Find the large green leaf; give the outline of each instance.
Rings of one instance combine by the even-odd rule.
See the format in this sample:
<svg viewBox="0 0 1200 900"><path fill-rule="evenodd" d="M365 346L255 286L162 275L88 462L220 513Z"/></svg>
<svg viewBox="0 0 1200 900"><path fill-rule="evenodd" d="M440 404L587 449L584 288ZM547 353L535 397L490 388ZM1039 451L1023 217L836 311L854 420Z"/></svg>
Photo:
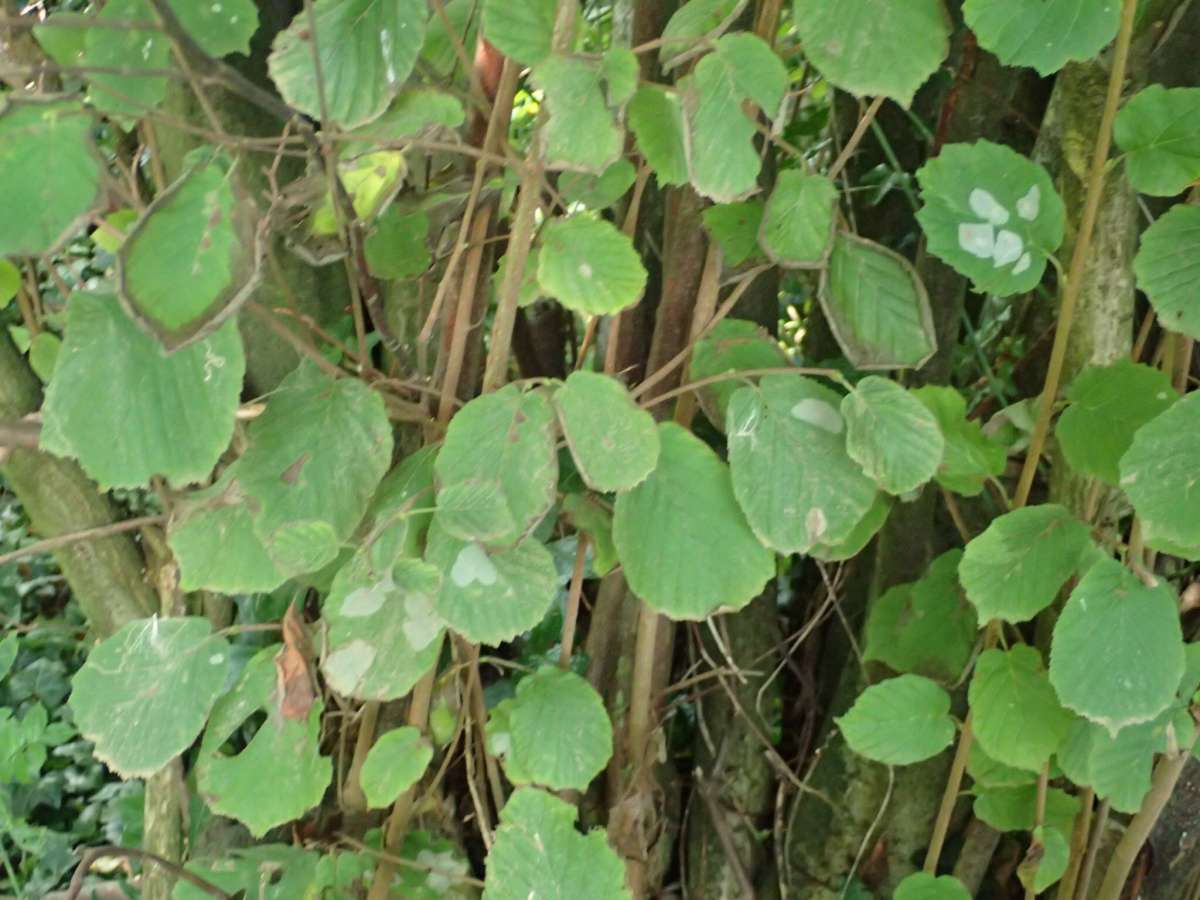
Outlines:
<svg viewBox="0 0 1200 900"><path fill-rule="evenodd" d="M970 144L950 144L917 172L923 205L916 215L927 238L927 249L971 280L977 291L1003 296L1030 291L1039 283L1048 258L1062 243L1064 231L1064 207L1045 168L1006 147L983 140Z"/></svg>
<svg viewBox="0 0 1200 900"><path fill-rule="evenodd" d="M745 7L746 0L687 0L671 16L662 30L661 39L663 44L662 57L665 61L664 68L668 70L673 67L677 59L693 50L696 44L704 38L714 38L731 25L740 11Z"/></svg>
<svg viewBox="0 0 1200 900"><path fill-rule="evenodd" d="M941 466L945 442L935 416L922 402L894 381L877 376L867 376L858 382L854 389L841 400L841 413L846 425L846 448L848 453L883 490L896 495L909 493L930 480Z"/></svg>
<svg viewBox="0 0 1200 900"><path fill-rule="evenodd" d="M1200 469L1200 393L1191 393L1138 429L1129 448L1120 461L1120 484L1147 528L1160 538L1187 547L1200 546L1200 482L1195 475Z"/></svg>
<svg viewBox="0 0 1200 900"><path fill-rule="evenodd" d="M1120 3L1088 0L967 0L962 9L966 23L975 34L981 46L994 54L1007 65L1034 67L1043 77L1056 72L1068 62L1090 60L1115 37L1120 19Z"/></svg>
<svg viewBox="0 0 1200 900"><path fill-rule="evenodd" d="M919 581L893 586L877 599L870 610L865 635L864 660L879 660L898 672L917 674L951 683L960 677L971 657L977 632L975 612L966 601L958 584L957 569L962 552L956 549L946 552L932 562L927 573Z"/></svg>
<svg viewBox="0 0 1200 900"><path fill-rule="evenodd" d="M537 390L522 392L516 385L507 385L499 390L473 399L452 418L434 467L438 486L436 521L450 534L465 540L481 540L498 545L514 544L529 532L553 505L558 477L558 463L555 449L554 410L545 392Z"/></svg>
<svg viewBox="0 0 1200 900"><path fill-rule="evenodd" d="M905 878L897 887L892 900L970 900L970 895L965 886L955 877L948 875L937 876L926 872L917 872Z"/></svg>
<svg viewBox="0 0 1200 900"><path fill-rule="evenodd" d="M819 294L821 305L836 339L849 361L860 369L920 368L936 350L936 342L929 299L923 284L908 261L882 246L842 232L835 239L828 266L822 276Z"/></svg>
<svg viewBox="0 0 1200 900"><path fill-rule="evenodd" d="M610 223L587 214L576 214L568 217L554 219L542 229L537 266L537 280L544 292L570 309L593 315L612 314L639 302L647 277L646 271L630 239Z"/></svg>
<svg viewBox="0 0 1200 900"><path fill-rule="evenodd" d="M765 207L759 238L762 248L773 261L786 267L809 268L820 266L824 261L831 243L837 191L832 182L823 176L808 174L790 168L780 173Z"/></svg>
<svg viewBox="0 0 1200 900"><path fill-rule="evenodd" d="M753 531L763 543L780 553L805 552L818 543L835 544L848 537L872 506L876 495L875 484L847 454L843 416L838 410L839 396L814 380L796 375L768 375L758 385L739 389L729 401L726 425L734 493Z"/></svg>
<svg viewBox="0 0 1200 900"><path fill-rule="evenodd" d="M268 646L249 661L235 686L216 703L198 753L195 772L198 791L213 812L240 820L258 838L272 828L296 818L320 803L332 776L332 762L319 753L322 703L316 699L303 721L285 717L280 709L274 658L280 646ZM222 748L250 717L264 710L266 718L244 749L233 755L227 755Z"/></svg>
<svg viewBox="0 0 1200 900"><path fill-rule="evenodd" d="M1138 287L1147 295L1161 324L1165 327L1193 338L1200 337L1200 305L1196 302L1200 293L1200 206L1180 204L1173 207L1152 224L1142 235L1134 266Z"/></svg>
<svg viewBox="0 0 1200 900"><path fill-rule="evenodd" d="M703 210L702 217L705 227L722 250L724 265L735 268L751 258L762 259L758 237L765 207L761 200L753 200L713 205ZM717 326L727 321L738 321L723 319Z"/></svg>
<svg viewBox="0 0 1200 900"><path fill-rule="evenodd" d="M314 118L328 117L339 125L350 129L381 116L412 70L424 41L427 13L425 0L315 0L309 12L302 8L287 29L277 34L267 61L270 75L283 98L294 108Z"/></svg>
<svg viewBox="0 0 1200 900"><path fill-rule="evenodd" d="M447 534L435 521L429 532L426 559L442 572L442 582L435 606L437 613L456 631L472 641L492 645L498 645L535 626L542 620L554 599L559 585L559 578L550 552L534 538L527 538L513 548L498 552L489 551L479 543L461 541Z"/></svg>
<svg viewBox="0 0 1200 900"><path fill-rule="evenodd" d="M160 28L126 27L129 22L154 24L158 21L148 0L110 0L96 15L97 25L85 29L82 63L86 68L90 102L101 112L114 118L128 130L138 118L157 106L166 96L168 79L164 73L172 64L171 40ZM176 0L170 5L175 6L181 1Z"/></svg>
<svg viewBox="0 0 1200 900"><path fill-rule="evenodd" d="M1015 510L995 518L986 530L968 543L959 570L963 586L983 622L996 618L1013 623L1028 621L1051 604L1064 584L1078 570L1086 550L1091 546L1088 528L1063 507L1055 504L1043 504Z"/></svg>
<svg viewBox="0 0 1200 900"><path fill-rule="evenodd" d="M91 142L92 117L77 101L13 99L8 95L0 108L0 193L10 214L0 217L0 255L37 255L55 250L76 231L101 201L101 162Z"/></svg>
<svg viewBox="0 0 1200 900"><path fill-rule="evenodd" d="M370 808L379 808L388 806L404 791L413 785L425 771L433 755L433 748L416 727L406 726L391 730L379 736L371 747L361 768L360 779L363 792Z"/></svg>
<svg viewBox="0 0 1200 900"><path fill-rule="evenodd" d="M1007 458L1005 448L984 434L978 422L967 418L965 401L956 389L947 386L927 385L910 392L934 414L945 441L945 448L941 463L935 476L937 482L947 489L966 496L975 496L981 492L986 481L1003 473Z"/></svg>
<svg viewBox="0 0 1200 900"><path fill-rule="evenodd" d="M780 368L790 365L788 356L776 341L757 323L746 320L727 318L719 322L694 345L689 367L689 381L694 382L749 369ZM698 389L697 394L701 406L711 423L720 429L724 427L729 399L748 380L730 377L706 385Z"/></svg>
<svg viewBox="0 0 1200 900"><path fill-rule="evenodd" d="M79 732L94 744L93 754L124 778L149 777L188 748L200 733L211 709L223 689L229 665L229 646L223 638L213 634L209 621L198 617L161 619L157 617L131 621L91 651L85 664L74 677L70 705Z"/></svg>
<svg viewBox="0 0 1200 900"><path fill-rule="evenodd" d="M1072 715L1062 708L1048 679L1039 652L1032 647L1017 645L1006 651L994 649L984 651L977 661L968 694L973 717L974 734L984 751L998 762L1021 769L1039 771L1063 742L1072 722Z"/></svg>
<svg viewBox="0 0 1200 900"><path fill-rule="evenodd" d="M555 21L556 0L483 0L483 27L485 38L502 53L526 65L536 65L550 55Z"/></svg>
<svg viewBox="0 0 1200 900"><path fill-rule="evenodd" d="M142 332L124 312L115 297L78 292L68 302L66 338L43 404L42 448L58 455L77 457L87 473L103 487L146 487L153 475L161 475L176 487L206 479L231 440L245 366L241 339L233 322L176 353L166 355L155 340Z"/></svg>
<svg viewBox="0 0 1200 900"><path fill-rule="evenodd" d="M638 148L655 174L659 185L682 185L688 182L687 153L685 141L685 123L681 100L676 92L654 85L644 85L635 94L627 108L628 122L637 139Z"/></svg>
<svg viewBox="0 0 1200 900"><path fill-rule="evenodd" d="M1128 177L1135 189L1142 193L1158 196L1170 196L1180 193L1200 177L1200 88L1168 88L1155 84L1141 90L1123 106L1114 123L1114 140L1125 154Z"/></svg>
<svg viewBox="0 0 1200 900"><path fill-rule="evenodd" d="M1035 783L1022 786L987 788L977 793L973 809L975 816L998 831L1030 831L1035 827L1038 789ZM1051 787L1047 790L1044 823L1069 834L1081 805L1078 797L1071 795L1060 789Z"/></svg>
<svg viewBox="0 0 1200 900"><path fill-rule="evenodd" d="M545 792L532 788L521 788L514 792L502 810L494 842L486 860L486 875L483 900L528 900L532 897L563 898L574 900L631 900L625 885L624 865L608 844L603 829L595 829L584 835L575 830L577 810L571 805Z"/></svg>
<svg viewBox="0 0 1200 900"><path fill-rule="evenodd" d="M617 125L606 101L601 82L602 70L598 63L564 55L553 54L541 62L533 71L534 84L543 92L548 117L542 131L545 147L545 159L549 165L581 169L599 174L620 157L623 143L623 131Z"/></svg>
<svg viewBox="0 0 1200 900"><path fill-rule="evenodd" d="M321 666L327 684L341 695L364 700L393 700L409 692L421 677L436 664L442 645L444 624L434 607L442 583L438 569L418 560L405 558L383 572L374 571L364 557L356 555L337 574L321 611L327 627L327 646Z"/></svg>
<svg viewBox="0 0 1200 900"><path fill-rule="evenodd" d="M905 674L874 684L862 692L846 715L835 719L847 743L854 752L869 759L890 765L907 765L930 758L945 749L954 740L955 724L949 714L950 695L934 682L921 676Z"/></svg>
<svg viewBox="0 0 1200 900"><path fill-rule="evenodd" d="M254 204L233 184L233 173L225 161L212 160L194 167L154 201L118 249L118 286L122 302L143 328L156 336L167 349L174 349L209 333L238 309L257 286L264 247Z"/></svg>
<svg viewBox="0 0 1200 900"><path fill-rule="evenodd" d="M650 606L674 619L700 620L722 609L741 609L755 597L774 572L773 555L758 542L738 507L727 466L704 443L674 422L659 425L661 449L657 468L644 482L616 499L613 536L629 587Z"/></svg>
<svg viewBox="0 0 1200 900"><path fill-rule="evenodd" d="M563 431L581 476L591 489L603 492L628 490L645 479L656 466L659 450L659 440L654 421L650 414L638 408L622 383L608 376L586 371L577 371L568 376L565 384L555 392L554 399Z"/></svg>
<svg viewBox="0 0 1200 900"><path fill-rule="evenodd" d="M948 53L951 22L941 0L910 0L898 3L891 0L843 0L835 4L820 0L795 0L794 17L806 57L833 85L858 96L886 96L907 107L917 90L938 68Z"/></svg>
<svg viewBox="0 0 1200 900"><path fill-rule="evenodd" d="M186 31L208 54L219 57L234 53L249 55L251 39L258 28L258 11L253 0L214 0L208 3L197 0L167 0Z"/></svg>
<svg viewBox="0 0 1200 900"><path fill-rule="evenodd" d="M1054 628L1049 677L1064 705L1115 734L1122 728L1153 719L1172 702L1185 670L1185 655L1176 594L1164 581L1148 587L1137 575L1112 559L1097 561L1072 592Z"/></svg>

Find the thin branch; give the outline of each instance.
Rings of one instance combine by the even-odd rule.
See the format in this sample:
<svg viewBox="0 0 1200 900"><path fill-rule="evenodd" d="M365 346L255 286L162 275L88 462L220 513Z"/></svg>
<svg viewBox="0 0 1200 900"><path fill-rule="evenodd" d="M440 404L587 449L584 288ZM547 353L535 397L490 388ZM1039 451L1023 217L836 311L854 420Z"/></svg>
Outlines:
<svg viewBox="0 0 1200 900"><path fill-rule="evenodd" d="M167 516L159 514L134 518L65 534L42 540L10 552L0 555L0 566L25 558L60 549L75 543L83 541L100 539L152 525L161 525L167 521Z"/></svg>
<svg viewBox="0 0 1200 900"><path fill-rule="evenodd" d="M83 887L86 874L97 860L104 857L122 857L139 859L154 863L193 885L203 892L220 900L233 900L233 895L180 865L150 852L139 849L108 845L88 849L83 855L72 877L64 900L78 900Z"/></svg>

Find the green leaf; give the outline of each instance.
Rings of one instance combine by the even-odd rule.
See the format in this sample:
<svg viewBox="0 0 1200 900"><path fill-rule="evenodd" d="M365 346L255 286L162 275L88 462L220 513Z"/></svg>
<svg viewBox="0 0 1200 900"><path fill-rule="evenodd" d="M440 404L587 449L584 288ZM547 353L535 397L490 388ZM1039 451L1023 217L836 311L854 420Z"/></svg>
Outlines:
<svg viewBox="0 0 1200 900"><path fill-rule="evenodd" d="M955 877L948 875L937 876L924 872L917 872L905 878L897 887L892 900L970 900L970 895L965 886Z"/></svg>
<svg viewBox="0 0 1200 900"><path fill-rule="evenodd" d="M989 788L977 793L973 809L975 816L999 831L1031 831L1035 825L1038 785L1030 784L1025 786ZM1045 817L1045 824L1066 833L1072 833L1074 820L1080 809L1080 800L1060 789L1051 787L1047 790Z"/></svg>
<svg viewBox="0 0 1200 900"><path fill-rule="evenodd" d="M976 741L972 741L967 766L967 772L971 777L977 789L988 789L1000 787L1017 787L1035 784L1038 780L1038 774L1003 764L989 757ZM1073 725L1084 720L1074 719ZM1070 740L1070 731L1064 744Z"/></svg>
<svg viewBox="0 0 1200 900"><path fill-rule="evenodd" d="M833 544L818 543L809 549L808 555L826 562L844 561L852 558L862 551L869 541L878 533L885 523L892 509L893 499L885 493L877 492L874 500L867 512L854 527L846 538Z"/></svg>
<svg viewBox="0 0 1200 900"><path fill-rule="evenodd" d="M17 295L21 287L21 274L19 269L8 260L0 258L0 308L6 307Z"/></svg>
<svg viewBox="0 0 1200 900"><path fill-rule="evenodd" d="M436 520L450 535L466 540L484 540L497 544L513 544L529 533L553 504L558 477L553 408L545 393L538 390L522 392L516 385L510 385L470 401L452 418L434 467L438 485ZM462 485L492 489L490 498L475 490L475 500L486 505L482 519L479 508L460 505L468 498L461 490L450 491ZM483 528L484 523L499 528Z"/></svg>
<svg viewBox="0 0 1200 900"><path fill-rule="evenodd" d="M775 186L766 204L758 239L767 256L779 265L795 268L813 268L823 265L831 244L837 191L832 182L823 176L807 174L791 168L779 173Z"/></svg>
<svg viewBox="0 0 1200 900"><path fill-rule="evenodd" d="M226 850L216 859L190 859L185 868L233 896L253 897L257 900L287 900L307 896L306 892L314 887L318 867L322 858L317 852L280 844L267 844ZM210 892L196 887L180 878L171 895L172 900L206 900L214 895Z"/></svg>
<svg viewBox="0 0 1200 900"><path fill-rule="evenodd" d="M1129 449L1120 460L1120 484L1146 528L1159 538L1187 547L1200 546L1200 481L1195 476L1200 467L1200 395L1192 392L1137 430Z"/></svg>
<svg viewBox="0 0 1200 900"><path fill-rule="evenodd" d="M758 385L737 390L729 402L726 426L734 493L758 540L780 553L805 552L818 543L837 543L847 538L873 505L877 487L848 455L842 414L838 410L839 396L819 383L799 375L768 375Z"/></svg>
<svg viewBox="0 0 1200 900"><path fill-rule="evenodd" d="M1047 826L1038 826L1032 833L1034 842L1025 858L1018 868L1018 876L1022 884L1035 894L1043 892L1059 880L1065 872L1070 861L1071 851L1068 840L1062 830Z"/></svg>
<svg viewBox="0 0 1200 900"><path fill-rule="evenodd" d="M210 56L219 57L233 53L250 54L250 41L258 27L258 12L253 0L208 0L169 0L171 6L186 31Z"/></svg>
<svg viewBox="0 0 1200 900"><path fill-rule="evenodd" d="M148 487L151 477L159 474L178 487L206 479L231 441L245 366L241 337L232 322L203 339L169 356L124 313L115 297L76 292L68 302L66 337L44 400L41 446L55 455L77 457L86 472L103 487Z"/></svg>
<svg viewBox="0 0 1200 900"><path fill-rule="evenodd" d="M438 662L445 625L434 609L441 582L440 572L432 566L415 559L402 559L392 568L377 573L361 555L356 555L337 573L321 611L327 626L327 648L321 667L328 685L343 696L364 700L387 701L403 696Z"/></svg>
<svg viewBox="0 0 1200 900"><path fill-rule="evenodd" d="M1171 709L1154 721L1124 728L1113 737L1103 727L1083 719L1077 720L1071 739L1060 754L1063 769L1076 784L1092 788L1116 810L1128 813L1136 813L1151 785L1155 754L1166 749L1165 729L1159 722L1168 722L1175 710Z"/></svg>
<svg viewBox="0 0 1200 900"><path fill-rule="evenodd" d="M618 563L616 549L612 539L612 515L608 508L594 495L582 493L572 493L563 498L562 507L564 513L577 531L586 533L593 556L592 567L597 576L601 577L613 569Z"/></svg>
<svg viewBox="0 0 1200 900"><path fill-rule="evenodd" d="M11 671L17 657L19 650L19 638L17 634L10 634L0 641L0 681L3 681Z"/></svg>
<svg viewBox="0 0 1200 900"><path fill-rule="evenodd" d="M422 209L407 214L397 206L390 206L375 222L364 242L364 250L368 268L376 278L395 280L416 276L427 270L432 260L427 244L429 228L429 217Z"/></svg>
<svg viewBox="0 0 1200 900"><path fill-rule="evenodd" d="M1064 706L1107 728L1113 734L1126 726L1152 720L1171 703L1184 672L1185 657L1176 595L1169 585L1161 581L1149 588L1138 576L1112 559L1098 561L1074 588L1054 628L1050 660L1050 678Z"/></svg>
<svg viewBox="0 0 1200 900"><path fill-rule="evenodd" d="M612 534L630 589L653 608L677 620L700 620L722 609L740 609L751 601L774 574L774 557L755 537L737 505L727 466L703 442L675 423L659 424L661 448L657 468L644 482L616 499Z"/></svg>
<svg viewBox="0 0 1200 900"><path fill-rule="evenodd" d="M923 284L908 261L882 246L850 234L836 235L828 266L821 279L819 299L835 337L847 358L855 367L864 369L920 368L936 350L936 342L929 299Z"/></svg>
<svg viewBox="0 0 1200 900"><path fill-rule="evenodd" d="M941 465L945 443L936 418L924 404L902 387L889 379L868 375L858 382L853 391L841 400L841 412L846 424L846 451L882 489L895 495L909 493L930 480Z"/></svg>
<svg viewBox="0 0 1200 900"><path fill-rule="evenodd" d="M865 660L878 660L898 672L918 674L948 682L957 681L970 659L976 638L977 624L974 611L965 601L958 585L957 568L962 552L952 549L933 560L926 575L916 582L893 586L876 600L869 613L863 656Z"/></svg>
<svg viewBox="0 0 1200 900"><path fill-rule="evenodd" d="M601 85L601 68L599 64L569 56L554 54L543 60L532 72L534 84L543 91L549 117L543 127L546 162L552 166L572 167L599 174L620 158L623 145L623 130L618 127L608 106Z"/></svg>
<svg viewBox="0 0 1200 900"><path fill-rule="evenodd" d="M909 392L919 400L932 412L945 439L945 450L935 478L942 487L965 496L975 496L981 492L986 481L1001 474L1006 464L1007 454L1004 448L984 434L978 422L967 418L965 401L955 388L935 385L927 385Z"/></svg>
<svg viewBox="0 0 1200 900"><path fill-rule="evenodd" d="M981 140L971 144L950 144L917 172L923 205L916 215L926 236L928 250L970 279L978 292L1007 296L1032 290L1040 281L1048 258L1059 248L1064 236L1064 207L1045 168L1007 147Z"/></svg>
<svg viewBox="0 0 1200 900"><path fill-rule="evenodd" d="M1017 645L1007 651L988 649L979 656L969 688L969 701L973 716L974 735L986 753L1001 764L1038 772L1064 740L1072 721L1072 715L1062 708L1046 675L1039 652L1032 647Z"/></svg>
<svg viewBox="0 0 1200 900"><path fill-rule="evenodd" d="M274 659L280 648L277 644L260 650L247 664L235 686L216 703L202 741L195 768L197 788L212 812L238 819L256 837L262 837L268 830L298 817L320 803L333 774L331 760L319 754L322 704L318 698L312 705L305 720L285 718L279 708ZM232 756L222 750L230 738L257 712L265 710L266 718L244 749Z"/></svg>
<svg viewBox="0 0 1200 900"><path fill-rule="evenodd" d="M540 235L540 251L537 262L537 279L543 291L570 309L593 315L609 315L639 302L646 282L647 273L630 239L608 222L585 214L576 214L565 218L556 218L547 223Z"/></svg>
<svg viewBox="0 0 1200 900"><path fill-rule="evenodd" d="M263 246L257 232L257 215L252 203L232 183L232 172L215 160L192 169L154 201L118 249L118 289L123 303L142 327L157 338L170 351L210 333L240 307L258 285Z"/></svg>
<svg viewBox="0 0 1200 900"><path fill-rule="evenodd" d="M1124 104L1114 123L1114 139L1126 156L1126 168L1130 182L1138 192L1156 196L1172 196L1183 191L1200 177L1200 88L1166 88L1155 83L1140 91Z"/></svg>
<svg viewBox="0 0 1200 900"><path fill-rule="evenodd" d="M1033 67L1044 77L1056 72L1070 61L1087 61L1096 56L1117 34L1120 16L1120 3L1088 0L968 0L962 8L966 23L976 35L980 46L993 53L1006 65Z"/></svg>
<svg viewBox="0 0 1200 900"><path fill-rule="evenodd" d="M130 231L137 221L138 213L133 208L123 208L102 217L103 226L98 227L89 235L96 247L109 253L115 255Z"/></svg>
<svg viewBox="0 0 1200 900"><path fill-rule="evenodd" d="M388 731L378 737L368 753L360 771L360 782L370 808L379 808L388 806L403 792L412 786L424 773L433 755L433 748L416 727L406 726Z"/></svg>
<svg viewBox="0 0 1200 900"><path fill-rule="evenodd" d="M757 200L712 205L701 212L705 227L722 248L724 265L735 267L752 258L761 258L758 235L764 211L764 204ZM727 321L737 320L721 320L717 327Z"/></svg>
<svg viewBox="0 0 1200 900"><path fill-rule="evenodd" d="M198 617L160 619L156 617L131 621L93 649L72 682L73 688L69 703L79 732L94 744L93 754L124 778L149 777L189 747L199 734L226 680L230 648L223 638L213 634L209 621Z"/></svg>
<svg viewBox="0 0 1200 900"><path fill-rule="evenodd" d="M483 27L485 38L502 53L526 65L537 65L551 54L556 6L556 0L485 0L483 7Z"/></svg>
<svg viewBox="0 0 1200 900"><path fill-rule="evenodd" d="M720 321L695 344L690 361L689 381L693 382L745 370L786 367L791 364L788 356L776 341L757 323L746 320L726 318ZM713 382L698 389L697 393L701 407L712 424L719 428L724 427L729 399L748 379L729 378Z"/></svg>
<svg viewBox="0 0 1200 900"><path fill-rule="evenodd" d="M434 497L433 468L438 447L434 445L427 445L411 453L382 480L372 499L370 508L359 531L363 535L362 545L375 571L383 571L398 562L401 557L420 557L425 532L433 518L431 503Z"/></svg>
<svg viewBox="0 0 1200 900"><path fill-rule="evenodd" d="M664 71L668 71L676 65L680 56L691 51L697 42L704 38L714 38L731 25L745 5L745 0L687 0L671 16L661 33L663 65Z"/></svg>
<svg viewBox="0 0 1200 900"><path fill-rule="evenodd" d="M43 383L48 383L52 378L55 371L62 346L62 341L56 334L44 330L32 339L28 355L31 368Z"/></svg>
<svg viewBox="0 0 1200 900"><path fill-rule="evenodd" d="M56 11L32 27L32 32L49 59L60 66L73 67L82 65L86 38L90 16L80 13L65 11Z"/></svg>
<svg viewBox="0 0 1200 900"><path fill-rule="evenodd" d="M580 203L592 210L603 210L612 206L625 195L636 180L637 170L628 159L622 158L606 168L599 176L574 172L565 172L559 177L558 184L559 193L567 203Z"/></svg>
<svg viewBox="0 0 1200 900"><path fill-rule="evenodd" d="M407 167L402 151L383 150L362 154L342 161L337 165L338 177L357 218L370 222L394 196L407 174ZM313 211L307 228L315 238L333 238L339 232L338 219L332 195L328 191L320 204Z"/></svg>
<svg viewBox="0 0 1200 900"><path fill-rule="evenodd" d="M164 71L172 67L171 41L160 28L145 29L126 27L127 22L157 23L157 17L147 0L110 0L95 17L97 24L85 29L83 64L89 86L89 100L101 113L116 118L123 128L130 130L136 120L156 107L166 96L168 80L167 75L150 73ZM197 0L174 0L171 4L178 14L178 7Z"/></svg>
<svg viewBox="0 0 1200 900"><path fill-rule="evenodd" d="M507 772L514 783L535 783L557 790L571 789L582 791L604 769L612 754L612 727L602 699L587 681L574 673L543 665L535 674L523 678L517 685L516 695L507 711L507 746L504 753Z"/></svg>
<svg viewBox="0 0 1200 900"><path fill-rule="evenodd" d="M1200 313L1195 300L1200 291L1200 206L1180 204L1173 207L1158 219L1144 233L1133 265L1138 287L1146 294L1162 326L1193 338L1200 337Z"/></svg>
<svg viewBox="0 0 1200 900"><path fill-rule="evenodd" d="M530 896L569 897L573 900L631 900L626 888L624 867L620 859L609 846L603 829L594 829L586 834L579 833L575 826L577 811L573 806L545 792L531 788L520 788L512 794L502 811L494 842L486 860L483 900L529 900Z"/></svg>
<svg viewBox="0 0 1200 900"><path fill-rule="evenodd" d="M684 116L681 101L677 93L655 85L644 85L637 91L627 107L628 124L636 137L638 148L655 174L660 186L687 184L688 180L687 155Z"/></svg>
<svg viewBox="0 0 1200 900"><path fill-rule="evenodd" d="M922 761L938 754L952 743L955 733L955 724L949 714L950 695L934 682L921 676L905 674L872 685L860 694L849 711L835 720L850 748L861 756L889 765L906 765Z"/></svg>
<svg viewBox="0 0 1200 900"><path fill-rule="evenodd" d="M968 543L959 572L965 592L984 622L997 618L1012 623L1028 621L1051 604L1064 584L1078 569L1091 542L1088 528L1063 507L1055 504L1043 504L1015 510L995 518L986 530Z"/></svg>
<svg viewBox="0 0 1200 900"><path fill-rule="evenodd" d="M474 642L498 645L535 626L543 619L557 593L559 578L550 552L534 538L528 538L510 549L499 552L488 551L480 543L459 541L446 533L435 520L429 534L426 559L442 572L442 585L435 604L436 612L457 632Z"/></svg>
<svg viewBox="0 0 1200 900"><path fill-rule="evenodd" d="M317 119L327 117L342 127L352 128L378 118L385 111L412 70L424 40L427 10L424 0L315 0L310 14L301 9L287 29L276 35L268 61L268 72L283 98L294 108ZM315 57L319 54L321 78L317 76ZM324 88L324 104L320 91Z"/></svg>
<svg viewBox="0 0 1200 900"><path fill-rule="evenodd" d="M600 492L625 491L640 483L654 470L659 455L659 439L654 420L650 414L638 408L622 383L608 376L586 371L577 371L569 375L564 385L555 392L554 401L564 434L581 477L588 486Z"/></svg>
<svg viewBox="0 0 1200 900"><path fill-rule="evenodd" d="M905 106L910 105L915 92L939 67L949 51L950 20L940 0L913 0L897 4L889 0L848 0L835 4L817 0L795 0L794 18L806 56L824 77L835 86L858 96L885 96Z"/></svg>
<svg viewBox="0 0 1200 900"><path fill-rule="evenodd" d="M21 213L0 217L0 256L36 256L53 251L74 234L102 200L101 163L91 141L93 118L78 102L6 98L0 110L0 196L4 196L6 208ZM45 177L52 161L55 177Z"/></svg>
<svg viewBox="0 0 1200 900"><path fill-rule="evenodd" d="M347 141L341 153L343 159L350 160L363 155L373 155L380 151L381 145L402 141L406 138L415 137L437 127L453 129L462 125L465 119L465 111L459 99L443 91L422 87L409 87L401 90L384 113L378 118L352 131L357 140Z"/></svg>
<svg viewBox="0 0 1200 900"><path fill-rule="evenodd" d="M688 161L690 182L697 192L717 202L729 202L742 199L756 191L761 161L754 143L755 127L742 108L743 100L750 99L770 117L776 115L788 85L787 69L766 43L753 34L742 32L721 37L716 43L714 52L705 55L696 66L683 89L689 136Z"/></svg>

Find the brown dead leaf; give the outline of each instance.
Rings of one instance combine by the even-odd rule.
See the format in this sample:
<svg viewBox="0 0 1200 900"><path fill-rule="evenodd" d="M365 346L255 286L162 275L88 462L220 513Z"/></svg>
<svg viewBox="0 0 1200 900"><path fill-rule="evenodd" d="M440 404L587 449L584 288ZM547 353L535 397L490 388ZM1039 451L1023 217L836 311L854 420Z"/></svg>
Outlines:
<svg viewBox="0 0 1200 900"><path fill-rule="evenodd" d="M277 675L277 693L280 712L285 719L305 720L315 699L315 692L309 664L311 652L307 631L296 606L290 604L282 620L283 646L274 658Z"/></svg>

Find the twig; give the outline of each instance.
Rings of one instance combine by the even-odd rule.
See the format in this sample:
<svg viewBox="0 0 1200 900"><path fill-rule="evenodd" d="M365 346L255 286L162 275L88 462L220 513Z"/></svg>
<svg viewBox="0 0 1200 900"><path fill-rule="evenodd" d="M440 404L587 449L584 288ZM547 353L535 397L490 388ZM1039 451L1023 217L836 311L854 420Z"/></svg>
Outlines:
<svg viewBox="0 0 1200 900"><path fill-rule="evenodd" d="M81 541L100 539L152 525L164 524L167 520L167 516L159 514L134 518L65 534L39 541L22 548L0 555L0 566L31 556L59 549Z"/></svg>
<svg viewBox="0 0 1200 900"><path fill-rule="evenodd" d="M586 560L587 536L581 532L578 536L577 553L570 584L561 636L560 655L560 668L569 669L582 592L582 584Z"/></svg>
<svg viewBox="0 0 1200 900"><path fill-rule="evenodd" d="M886 97L881 95L874 98L863 114L847 142L825 176L831 181L834 181L848 162L860 143Z"/></svg>
<svg viewBox="0 0 1200 900"><path fill-rule="evenodd" d="M221 888L179 865L153 853L139 849L107 845L88 849L83 855L79 864L76 868L69 885L65 900L78 900L84 885L84 878L96 860L105 857L119 857L134 858L155 863L209 895L224 900L232 900L234 895L227 893Z"/></svg>

